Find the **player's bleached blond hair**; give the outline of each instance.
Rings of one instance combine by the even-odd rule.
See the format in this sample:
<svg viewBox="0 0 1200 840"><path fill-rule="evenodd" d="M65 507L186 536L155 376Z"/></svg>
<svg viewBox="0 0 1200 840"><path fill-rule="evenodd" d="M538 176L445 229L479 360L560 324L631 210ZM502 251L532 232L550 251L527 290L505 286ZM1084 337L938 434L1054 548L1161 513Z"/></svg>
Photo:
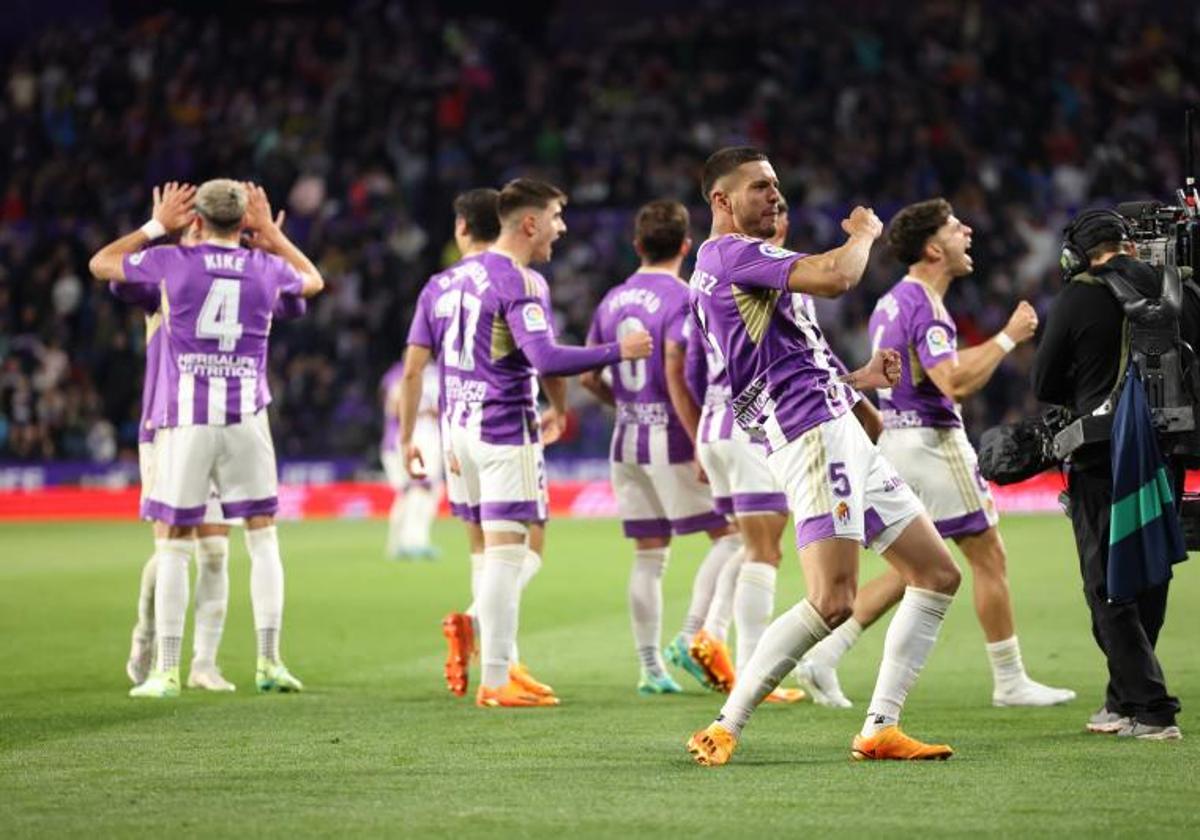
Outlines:
<svg viewBox="0 0 1200 840"><path fill-rule="evenodd" d="M195 210L217 233L228 234L238 230L247 209L247 196L245 188L241 183L231 179L214 179L204 182L198 189L195 196Z"/></svg>

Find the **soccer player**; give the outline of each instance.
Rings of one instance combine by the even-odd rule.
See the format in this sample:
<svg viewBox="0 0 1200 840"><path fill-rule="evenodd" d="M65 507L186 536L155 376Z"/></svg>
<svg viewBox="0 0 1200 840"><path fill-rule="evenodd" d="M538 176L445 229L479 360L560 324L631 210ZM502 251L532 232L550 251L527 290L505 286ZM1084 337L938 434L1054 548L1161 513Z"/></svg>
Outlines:
<svg viewBox="0 0 1200 840"><path fill-rule="evenodd" d="M688 749L701 765L726 764L753 710L812 646L851 615L858 572L859 542L869 544L902 572L908 586L886 636L878 680L862 729L852 742L852 756L861 759L943 759L953 754L949 746L924 744L902 733L898 725L903 704L931 650L960 579L959 571L920 503L873 445L851 412L859 389L892 385L898 372L895 352L880 351L864 370L838 378L815 358L824 343L816 324L789 303L788 292L834 297L857 284L882 225L871 210L857 206L841 226L849 238L841 247L806 257L762 241L776 234L778 180L765 154L746 146L719 150L705 163L702 186L713 212L712 236L700 247L690 285L693 311L711 348L722 358L728 375L736 423L767 440L769 467L783 488L796 521L797 541L809 595L769 625L715 721L689 738Z"/></svg>
<svg viewBox="0 0 1200 840"><path fill-rule="evenodd" d="M1037 327L1037 314L1027 302L1019 302L1005 328L989 341L958 351L955 325L942 300L951 283L972 271L971 228L956 217L949 202L939 198L913 204L900 210L891 223L888 238L893 252L908 268L906 276L877 302L869 323L873 346L899 350L903 363L901 379L894 388L880 392L885 428L878 446L921 500L942 537L956 541L972 570L975 610L984 634L993 676L993 704L997 706L1047 706L1069 702L1076 692L1047 686L1032 680L1025 671L1018 642L1006 572L1006 552L997 526L998 514L986 482L979 475L976 454L966 436L957 402L985 386L1004 357L1019 343L1032 339ZM835 669L842 655L853 645L864 629L903 598L904 581L891 570L862 588L855 605L854 615L810 651L798 669L798 677L819 704L844 708L852 705L841 691Z"/></svg>
<svg viewBox="0 0 1200 840"><path fill-rule="evenodd" d="M613 366L610 386L593 370L581 376L581 384L616 411L610 456L613 488L626 537L635 541L635 554L628 592L635 648L641 666L637 691L645 695L680 693L681 687L667 672L660 645L662 621L662 578L666 569L672 536L705 531L713 542L694 578L692 597L683 627L667 652L674 663L704 679L686 649L707 614L718 573L741 547L741 540L722 514L715 511L711 490L701 482L694 467L695 449L669 400L665 366L667 357L682 361L685 344L684 326L688 317L688 288L678 274L691 245L688 211L679 202L658 200L639 208L635 223L634 248L642 263L638 271L606 294L594 313L588 336L589 345L616 341L633 332L649 332L660 351L645 359L623 361Z"/></svg>
<svg viewBox="0 0 1200 840"><path fill-rule="evenodd" d="M456 388L452 397L447 397L444 346L462 299L462 282L478 259L499 236L500 226L497 211L499 192L490 188L476 188L458 195L454 202L455 222L454 237L462 258L458 263L432 276L421 290L410 328L399 387L399 449L402 467L413 480L425 479L429 460L441 457L428 450L434 438L421 439L416 432L430 359L436 356L441 422L440 446L445 454L447 487L451 513L464 522L470 547L472 603L465 612L452 612L443 619L442 629L448 645L444 673L448 689L457 697L467 694L468 668L478 634L476 604L484 560L484 546L479 504L472 505L457 460L449 452L449 418L468 415L472 410L469 389ZM565 382L548 376L542 382L554 407L542 417L542 443L551 444L562 430L559 418L565 411ZM518 596L541 568L544 532L540 523L531 524L528 549L519 578ZM520 661L515 640L510 657L509 677L534 695L552 695L554 690L534 678ZM531 269L529 273L548 312L549 290L542 276ZM543 486L541 504L548 504Z"/></svg>
<svg viewBox="0 0 1200 840"><path fill-rule="evenodd" d="M197 573L194 606L195 626L194 651L187 682L188 687L220 692L235 691L235 686L223 677L217 664L217 655L223 632L228 600L228 535L234 520L226 519L221 512L218 498L210 495L196 542ZM139 460L143 503L153 475L155 460L153 413L155 402L162 394L158 386L164 351L160 292L156 287L125 283L110 283L110 292L120 300L139 306L146 314L146 361L139 432ZM143 566L140 578L137 618L132 634L130 654L126 664L126 673L135 685L142 683L149 674L153 658L156 563L153 553ZM306 309L304 299L284 294L275 305L275 317L281 319L301 317ZM156 547L167 535L166 526L156 521L153 526ZM198 244L186 230L181 241L186 245ZM155 207L161 203L161 189L153 190ZM275 223L282 225L283 211Z"/></svg>
<svg viewBox="0 0 1200 840"><path fill-rule="evenodd" d="M169 528L167 538L156 550L157 580L155 588L156 669L129 693L135 697L174 697L179 695L179 663L188 590L187 564L197 526L201 524L212 484L216 486L224 516L246 518L246 545L251 558L251 588L258 644L256 683L259 691L299 691L303 687L280 660L279 643L283 604L283 573L274 518L278 506L275 458L265 409L270 400L266 374L267 342L273 309L280 294L312 296L324 287L318 270L275 224L265 192L257 186L219 178L197 187L168 183L153 217L144 227L101 248L88 265L100 280L158 286L162 294L166 345L161 387L167 388L154 413L156 461L145 510ZM199 245L160 246L141 250L148 242L191 226ZM244 248L239 238L243 226L255 232L256 248Z"/></svg>
<svg viewBox="0 0 1200 840"><path fill-rule="evenodd" d="M535 376L566 376L626 359L646 358L652 351L652 339L644 332L633 332L614 343L596 347L565 347L555 342L543 293L529 265L549 261L555 240L567 229L561 215L566 196L549 183L523 178L509 182L500 192L497 208L501 229L495 244L466 265L443 347L446 401L464 406L449 418L451 452L458 465L470 507L478 506L484 539L484 566L479 584L477 605L481 639L481 682L475 701L481 707L558 705L557 697L533 694L510 676L509 668L519 615L520 579L529 551L527 540L532 525L546 520L545 481L535 389Z"/></svg>
<svg viewBox="0 0 1200 840"><path fill-rule="evenodd" d="M431 531L440 495L442 470L439 425L439 376L435 367L425 367L422 377L413 436L423 455L423 469L420 477L411 476L405 467L403 450L400 446L400 407L404 361L391 365L382 379L380 387L384 397L384 433L381 445L381 459L389 482L395 493L389 516L389 526L386 551L390 557L432 560L437 554L431 542Z"/></svg>

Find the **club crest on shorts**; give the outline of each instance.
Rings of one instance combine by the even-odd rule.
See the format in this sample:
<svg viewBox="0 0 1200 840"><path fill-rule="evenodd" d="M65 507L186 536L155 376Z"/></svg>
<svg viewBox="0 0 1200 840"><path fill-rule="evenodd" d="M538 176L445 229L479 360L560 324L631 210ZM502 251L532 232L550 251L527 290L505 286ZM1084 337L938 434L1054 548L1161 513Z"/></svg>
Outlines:
<svg viewBox="0 0 1200 840"><path fill-rule="evenodd" d="M834 509L834 515L840 524L847 525L850 520L850 510L848 504L844 501L840 501Z"/></svg>

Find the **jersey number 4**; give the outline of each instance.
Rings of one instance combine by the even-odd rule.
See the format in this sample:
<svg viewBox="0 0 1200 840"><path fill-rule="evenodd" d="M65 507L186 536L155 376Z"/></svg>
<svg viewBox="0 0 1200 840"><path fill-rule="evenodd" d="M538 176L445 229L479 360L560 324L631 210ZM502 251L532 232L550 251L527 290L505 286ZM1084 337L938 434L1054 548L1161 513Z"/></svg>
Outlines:
<svg viewBox="0 0 1200 840"><path fill-rule="evenodd" d="M243 333L243 327L239 321L241 283L237 280L225 278L216 278L213 282L201 308L196 326L196 337L204 339L216 339L220 352L233 352Z"/></svg>

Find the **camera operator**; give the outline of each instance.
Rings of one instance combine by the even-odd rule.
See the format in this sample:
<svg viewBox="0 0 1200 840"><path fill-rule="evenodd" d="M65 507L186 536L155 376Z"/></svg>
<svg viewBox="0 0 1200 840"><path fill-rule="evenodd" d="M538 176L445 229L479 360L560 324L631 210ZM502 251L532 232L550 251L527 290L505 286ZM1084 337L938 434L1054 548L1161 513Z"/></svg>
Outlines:
<svg viewBox="0 0 1200 840"><path fill-rule="evenodd" d="M1104 705L1088 720L1087 730L1153 740L1181 738L1176 722L1180 701L1169 693L1154 649L1165 618L1169 583L1149 589L1130 602L1108 603L1107 581L1113 477L1109 441L1080 445L1068 462L1069 507L1094 638L1106 658L1110 677ZM1087 269L1072 279L1055 299L1034 361L1033 382L1037 398L1045 403L1066 406L1077 416L1093 413L1113 395L1124 351L1124 312L1114 293L1100 279L1104 272L1116 272L1147 298L1160 298L1163 282L1162 270L1138 259L1129 224L1112 210L1091 210L1081 214L1067 230L1066 239L1076 254L1086 255ZM1179 325L1181 339L1200 348L1200 307L1194 294L1184 293ZM1183 473L1182 464L1169 463L1175 500L1181 497ZM1107 411L1115 410L1115 395Z"/></svg>

